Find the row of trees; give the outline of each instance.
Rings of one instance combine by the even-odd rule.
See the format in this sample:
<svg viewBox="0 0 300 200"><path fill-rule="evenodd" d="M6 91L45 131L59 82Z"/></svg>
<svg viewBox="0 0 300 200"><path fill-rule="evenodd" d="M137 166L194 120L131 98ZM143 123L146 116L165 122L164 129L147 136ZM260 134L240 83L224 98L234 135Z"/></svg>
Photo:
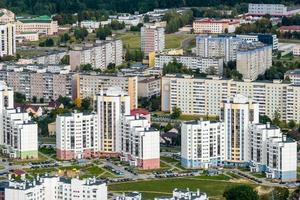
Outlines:
<svg viewBox="0 0 300 200"><path fill-rule="evenodd" d="M191 23L193 19L193 11L189 10L190 11L185 11L185 12L181 14L176 12L177 11L173 10L166 13L163 20L167 21L166 32L167 33L173 33L177 31L178 31L178 29L186 25Z"/></svg>

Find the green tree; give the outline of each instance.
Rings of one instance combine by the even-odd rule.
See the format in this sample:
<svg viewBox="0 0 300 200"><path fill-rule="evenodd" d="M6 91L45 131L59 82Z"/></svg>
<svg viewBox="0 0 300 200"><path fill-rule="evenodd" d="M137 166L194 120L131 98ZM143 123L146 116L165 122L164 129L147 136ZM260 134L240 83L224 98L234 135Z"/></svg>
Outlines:
<svg viewBox="0 0 300 200"><path fill-rule="evenodd" d="M173 107L171 117L172 119L176 119L180 117L182 113L181 109L177 107Z"/></svg>
<svg viewBox="0 0 300 200"><path fill-rule="evenodd" d="M60 42L64 43L68 42L71 38L68 33L63 33L65 34L60 35Z"/></svg>
<svg viewBox="0 0 300 200"><path fill-rule="evenodd" d="M289 200L299 200L300 198L300 188L298 185L298 188L293 192L292 193L288 199Z"/></svg>
<svg viewBox="0 0 300 200"><path fill-rule="evenodd" d="M271 124L272 121L268 116L264 115L263 116L259 116L259 122L265 124L267 124L269 121Z"/></svg>
<svg viewBox="0 0 300 200"><path fill-rule="evenodd" d="M14 102L17 103L22 103L26 102L26 96L25 95L18 92L14 92Z"/></svg>
<svg viewBox="0 0 300 200"><path fill-rule="evenodd" d="M297 125L295 121L294 120L290 120L288 123L288 127L291 129L294 129Z"/></svg>
<svg viewBox="0 0 300 200"><path fill-rule="evenodd" d="M224 191L223 196L226 200L258 200L259 198L258 194L251 186L245 185L241 185L237 186L234 186Z"/></svg>
<svg viewBox="0 0 300 200"><path fill-rule="evenodd" d="M66 55L61 59L60 64L63 65L69 65L70 63L70 56L68 55Z"/></svg>
<svg viewBox="0 0 300 200"><path fill-rule="evenodd" d="M169 122L164 128L164 132L167 132L173 128L173 127Z"/></svg>
<svg viewBox="0 0 300 200"><path fill-rule="evenodd" d="M88 36L88 32L86 28L76 28L74 31L74 35L77 40L81 40L82 41Z"/></svg>
<svg viewBox="0 0 300 200"><path fill-rule="evenodd" d="M277 126L280 126L281 120L280 122L281 117L280 113L277 111L275 111L273 120L272 121L273 124Z"/></svg>
<svg viewBox="0 0 300 200"><path fill-rule="evenodd" d="M275 187L273 191L269 194L271 200L287 200L289 196L289 190L287 188L279 187Z"/></svg>
<svg viewBox="0 0 300 200"><path fill-rule="evenodd" d="M100 39L101 40L105 40L108 35L109 37L112 33L112 31L110 27L106 25L103 27L101 27L96 30L96 37Z"/></svg>
<svg viewBox="0 0 300 200"><path fill-rule="evenodd" d="M84 98L81 103L81 109L84 111L91 111L92 109L92 102L91 104L92 100L93 99L88 98Z"/></svg>
<svg viewBox="0 0 300 200"><path fill-rule="evenodd" d="M92 65L90 64L83 64L85 65L81 65L80 68L81 71L92 71L93 69Z"/></svg>
<svg viewBox="0 0 300 200"><path fill-rule="evenodd" d="M42 47L53 47L54 45L55 44L53 39L51 38L47 38L46 40L39 43L39 46Z"/></svg>
<svg viewBox="0 0 300 200"><path fill-rule="evenodd" d="M35 96L32 97L32 102L35 103L37 102L37 97Z"/></svg>
<svg viewBox="0 0 300 200"><path fill-rule="evenodd" d="M40 103L44 103L44 98L40 98L39 102L40 100Z"/></svg>

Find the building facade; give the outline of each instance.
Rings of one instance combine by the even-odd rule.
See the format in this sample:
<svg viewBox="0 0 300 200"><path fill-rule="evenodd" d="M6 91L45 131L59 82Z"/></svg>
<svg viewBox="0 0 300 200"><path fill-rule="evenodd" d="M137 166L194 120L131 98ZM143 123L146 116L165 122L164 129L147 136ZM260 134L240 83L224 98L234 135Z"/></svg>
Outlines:
<svg viewBox="0 0 300 200"><path fill-rule="evenodd" d="M67 179L62 177L37 177L37 179L32 181L28 181L28 180L21 182L11 180L8 187L5 190L5 199L22 200L28 200L35 199L40 200L44 199L51 200L67 199L72 200L107 200L107 187L106 183L96 180L92 178L80 180L75 178L71 179Z"/></svg>
<svg viewBox="0 0 300 200"><path fill-rule="evenodd" d="M15 24L9 23L7 24L1 24L0 27L0 57L9 56L14 56L16 53L16 28Z"/></svg>
<svg viewBox="0 0 300 200"><path fill-rule="evenodd" d="M98 40L94 45L81 48L74 48L76 49L70 51L70 63L72 70L78 69L81 65L89 64L95 69L105 70L110 64L113 64L117 66L122 64L123 58L123 45L121 40L104 40L106 41Z"/></svg>
<svg viewBox="0 0 300 200"><path fill-rule="evenodd" d="M145 97L147 98L156 97L160 96L161 86L161 80L160 78L150 77L139 77L138 86L138 97Z"/></svg>
<svg viewBox="0 0 300 200"><path fill-rule="evenodd" d="M57 158L61 160L83 159L84 158L98 157L100 153L100 137L98 127L98 121L97 114L72 113L67 115L61 115L56 118L56 146Z"/></svg>
<svg viewBox="0 0 300 200"><path fill-rule="evenodd" d="M197 36L196 39L196 55L203 57L222 58L225 62L232 61L236 60L237 53L239 46L242 42L243 41L239 38L233 37L222 37L202 36Z"/></svg>
<svg viewBox="0 0 300 200"><path fill-rule="evenodd" d="M259 4L249 3L248 6L248 11L247 15L255 16L259 16L270 15L275 17L279 17L288 16L294 15L300 12L300 8L288 7L282 4L265 4L261 3Z"/></svg>
<svg viewBox="0 0 300 200"><path fill-rule="evenodd" d="M248 142L250 137L249 136L249 128L251 123L259 123L259 104L249 101L249 99L242 95L237 95L230 99L229 99L221 104L221 109L220 118L225 124L225 142L226 156L225 154L226 161L233 162L247 162L249 159L248 150L249 152L250 145Z"/></svg>
<svg viewBox="0 0 300 200"><path fill-rule="evenodd" d="M262 43L258 42L253 42L245 45L240 45L240 47L238 51L237 52L237 58L236 65L237 71L243 75L243 79L256 80L258 76L264 74L266 70L270 68L272 65L272 47L271 45L267 46Z"/></svg>
<svg viewBox="0 0 300 200"><path fill-rule="evenodd" d="M108 75L86 74L77 74L73 76L73 82L72 80L73 88L73 97L74 99L78 98L82 99L90 97L91 98L95 98L97 94L99 94L102 90L106 90L110 87L118 87L120 88L127 93L130 97L130 108L132 109L137 108L138 102L138 78L135 76L122 76Z"/></svg>
<svg viewBox="0 0 300 200"><path fill-rule="evenodd" d="M300 85L300 70L298 69L294 69L296 70L291 70L287 71L284 75L285 79L289 80L290 81L292 85Z"/></svg>
<svg viewBox="0 0 300 200"><path fill-rule="evenodd" d="M9 10L8 10L4 8L0 9L0 23L3 24L14 23L15 21L15 14Z"/></svg>
<svg viewBox="0 0 300 200"><path fill-rule="evenodd" d="M187 75L167 75L162 78L162 89L161 93L162 101L161 100L162 111L171 112L174 106L180 108L183 114L200 115L219 116L220 110L220 103L237 94L241 94L258 103L260 107L260 115L266 115L272 119L273 119L277 111L280 115L282 120L289 122L291 120L300 121L300 112L298 108L300 107L300 88L288 83L282 83L281 81L265 82L236 81L232 80L224 79L217 77L202 79L204 78L197 78Z"/></svg>
<svg viewBox="0 0 300 200"><path fill-rule="evenodd" d="M97 104L98 124L98 128L100 135L100 148L101 152L109 154L119 154L121 151L121 142L122 138L121 131L121 123L122 117L126 115L130 115L130 96L119 88L115 87L110 87L105 91L101 91L99 95L97 95Z"/></svg>
<svg viewBox="0 0 300 200"><path fill-rule="evenodd" d="M204 18L206 19L197 20L193 21L193 27L194 33L199 34L213 34L230 33L234 33L237 26L238 27L240 24L240 22L235 20L225 19L218 20L214 19Z"/></svg>
<svg viewBox="0 0 300 200"><path fill-rule="evenodd" d="M148 26L146 27L142 27L141 30L141 49L144 54L147 55L152 52L161 52L164 50L165 46L165 29L163 28L152 26Z"/></svg>
<svg viewBox="0 0 300 200"><path fill-rule="evenodd" d="M252 124L249 131L250 139L250 143L251 147L249 152L250 164L251 162L250 168L252 172L265 172L268 179L269 178L276 179L285 182L292 182L297 180L297 142L286 138L278 127L274 126L270 126L270 124Z"/></svg>
<svg viewBox="0 0 300 200"><path fill-rule="evenodd" d="M212 166L216 166L224 161L226 153L225 150L225 124L222 122L198 121L191 121L182 123L181 130L181 164L186 168L207 168Z"/></svg>
<svg viewBox="0 0 300 200"><path fill-rule="evenodd" d="M274 51L278 50L278 39L276 34L258 33L254 33L252 34L246 34L236 35L236 37L240 38L245 41L250 42L261 42L267 45L272 45Z"/></svg>
<svg viewBox="0 0 300 200"><path fill-rule="evenodd" d="M222 75L223 73L223 60L222 58L212 57L189 56L185 56L161 55L157 55L155 59L155 67L163 69L161 68L165 67L163 66L175 60L180 63L181 63L185 66L190 69L196 70L199 69L199 72L203 73L207 73L214 72L216 76L217 74Z"/></svg>
<svg viewBox="0 0 300 200"><path fill-rule="evenodd" d="M145 170L152 169L158 169L160 166L160 135L159 131L152 128L150 123L149 123L148 119L135 115L137 116L124 116L122 120L121 131L121 136L122 140L121 143L121 147L122 157L123 161L127 161L131 164Z"/></svg>

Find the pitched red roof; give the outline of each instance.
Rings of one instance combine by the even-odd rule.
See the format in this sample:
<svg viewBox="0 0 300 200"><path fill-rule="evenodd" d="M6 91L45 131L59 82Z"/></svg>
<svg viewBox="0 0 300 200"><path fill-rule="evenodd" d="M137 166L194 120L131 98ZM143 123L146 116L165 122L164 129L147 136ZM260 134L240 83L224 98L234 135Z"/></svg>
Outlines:
<svg viewBox="0 0 300 200"><path fill-rule="evenodd" d="M26 109L30 108L34 111L37 112L39 110L40 106L38 106L27 104L15 103L14 106L14 108L19 108L23 111L28 110Z"/></svg>
<svg viewBox="0 0 300 200"><path fill-rule="evenodd" d="M281 25L280 30L291 31L300 31L300 26L298 25L294 25L290 26L282 26Z"/></svg>
<svg viewBox="0 0 300 200"><path fill-rule="evenodd" d="M151 113L145 109L141 108L139 108L131 110L131 115L138 115L136 114L144 115L148 115Z"/></svg>

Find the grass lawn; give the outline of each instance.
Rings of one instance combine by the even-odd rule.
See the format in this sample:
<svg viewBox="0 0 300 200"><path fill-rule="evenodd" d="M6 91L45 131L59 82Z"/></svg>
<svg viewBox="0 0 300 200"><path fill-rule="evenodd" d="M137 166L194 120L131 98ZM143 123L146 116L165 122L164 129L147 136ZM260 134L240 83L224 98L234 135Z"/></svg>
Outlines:
<svg viewBox="0 0 300 200"><path fill-rule="evenodd" d="M170 157L166 157L162 156L160 158L161 160L166 162L169 163L178 163L181 162L177 160Z"/></svg>
<svg viewBox="0 0 300 200"><path fill-rule="evenodd" d="M103 169L97 166L91 166L90 167L83 169L81 172L83 175L80 177L85 178L96 176L95 177L99 176L105 172Z"/></svg>
<svg viewBox="0 0 300 200"><path fill-rule="evenodd" d="M266 175L263 173L252 173L250 174L257 178L266 178Z"/></svg>
<svg viewBox="0 0 300 200"><path fill-rule="evenodd" d="M46 144L44 143L49 144L55 144L56 142L56 138L54 137L39 137L39 142L43 144Z"/></svg>
<svg viewBox="0 0 300 200"><path fill-rule="evenodd" d="M35 50L29 49L31 50L17 50L17 55L18 53L21 57L22 58L32 57L42 55L44 52L40 50Z"/></svg>
<svg viewBox="0 0 300 200"><path fill-rule="evenodd" d="M180 147L168 147L162 146L161 149L162 152L169 152L176 153L180 152Z"/></svg>
<svg viewBox="0 0 300 200"><path fill-rule="evenodd" d="M279 39L279 43L300 43L300 40L290 39Z"/></svg>
<svg viewBox="0 0 300 200"><path fill-rule="evenodd" d="M29 160L24 159L26 160L14 160L10 162L14 165L23 165L27 164L31 162L39 162L48 160L48 158L40 154L38 154L38 159L31 160L27 159Z"/></svg>
<svg viewBox="0 0 300 200"><path fill-rule="evenodd" d="M183 41L188 38L190 37L190 35L184 34L166 34L165 41L165 48L168 49L180 48L181 46L182 41Z"/></svg>
<svg viewBox="0 0 300 200"><path fill-rule="evenodd" d="M124 192L129 191L139 191L150 195L154 193L160 193L171 194L174 188L189 188L193 190L199 189L204 192L205 192L211 197L221 197L224 191L227 187L231 186L240 185L237 183L227 182L223 181L209 180L198 180L186 178L174 178L170 179L163 179L159 180L143 181L124 183L118 183L109 185L109 190L112 191ZM149 199L146 196L145 199ZM251 184L254 186L256 185ZM158 195L161 196L163 195Z"/></svg>
<svg viewBox="0 0 300 200"><path fill-rule="evenodd" d="M220 175L213 176L203 175L192 177L186 179L192 179L207 180L221 180L226 181L231 179L230 177L224 174L220 174Z"/></svg>
<svg viewBox="0 0 300 200"><path fill-rule="evenodd" d="M32 175L42 174L47 173L56 172L57 170L56 168L52 167L51 168L47 168L31 169L25 169L26 172L31 174Z"/></svg>
<svg viewBox="0 0 300 200"><path fill-rule="evenodd" d="M200 116L192 115L182 115L177 119L186 121L195 120L199 120L200 118Z"/></svg>

